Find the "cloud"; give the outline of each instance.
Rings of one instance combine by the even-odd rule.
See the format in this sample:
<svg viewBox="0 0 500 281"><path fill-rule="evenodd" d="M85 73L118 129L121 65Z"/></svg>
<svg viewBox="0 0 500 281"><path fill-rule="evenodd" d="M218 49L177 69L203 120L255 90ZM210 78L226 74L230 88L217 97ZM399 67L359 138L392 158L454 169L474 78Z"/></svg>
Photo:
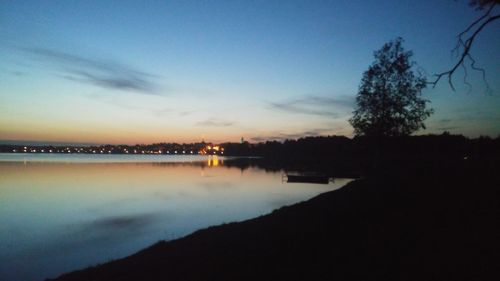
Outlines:
<svg viewBox="0 0 500 281"><path fill-rule="evenodd" d="M160 117L165 115L170 114L173 112L173 109L169 108L163 108L161 109L155 109L151 110L153 114L153 115L157 116L161 116Z"/></svg>
<svg viewBox="0 0 500 281"><path fill-rule="evenodd" d="M88 247L97 247L109 245L111 243L116 243L117 239L122 242L131 239L136 239L138 235L149 232L151 227L170 219L169 217L159 213L146 213L142 214L136 214L119 216L105 217L98 218L94 220L81 223L66 225L64 231L60 232L60 237L51 244L45 245L55 252L66 252L73 251Z"/></svg>
<svg viewBox="0 0 500 281"><path fill-rule="evenodd" d="M196 111L192 110L190 111L183 111L179 112L179 116L187 116L192 114Z"/></svg>
<svg viewBox="0 0 500 281"><path fill-rule="evenodd" d="M311 96L304 96L306 97L280 102L270 102L269 105L274 109L278 109L286 112L331 117L337 118L342 116L353 109L355 102L354 96L344 96L333 98L334 97Z"/></svg>
<svg viewBox="0 0 500 281"><path fill-rule="evenodd" d="M208 120L202 121L196 123L197 126L218 127L226 127L234 125L234 122L228 121L223 120L214 118L209 118Z"/></svg>
<svg viewBox="0 0 500 281"><path fill-rule="evenodd" d="M66 73L62 77L69 80L90 84L104 88L125 91L129 91L146 94L159 95L157 86L152 80L155 76L151 74L137 70L119 63L112 61L93 58L88 58L68 53L42 48L21 48L22 51L33 55L38 59L57 66Z"/></svg>
<svg viewBox="0 0 500 281"><path fill-rule="evenodd" d="M139 215L120 216L114 217L101 218L89 223L86 227L94 231L97 229L108 231L114 231L128 229L135 229L142 228L151 223L152 223L156 215L157 214L143 214Z"/></svg>
<svg viewBox="0 0 500 281"><path fill-rule="evenodd" d="M23 76L27 74L21 71L9 71L8 73L14 76Z"/></svg>
<svg viewBox="0 0 500 281"><path fill-rule="evenodd" d="M122 77L116 76L113 77L109 76L103 76L99 74L94 74L89 72L83 71L74 71L73 73L77 77L74 79L70 79L72 80L84 82L92 84L106 88L121 90L128 90L144 92L151 93L153 90L153 88L149 81L135 76Z"/></svg>
<svg viewBox="0 0 500 281"><path fill-rule="evenodd" d="M454 126L454 124L450 124L454 121L452 119L448 118L443 118L435 121L434 120L434 124L435 130L442 131L450 131L455 130L461 128L458 126Z"/></svg>
<svg viewBox="0 0 500 281"><path fill-rule="evenodd" d="M98 240L113 237L135 233L148 228L163 218L159 213L145 213L143 214L136 214L119 216L105 217L101 217L91 221L75 224L68 225L66 234L75 237L80 237L86 239Z"/></svg>
<svg viewBox="0 0 500 281"><path fill-rule="evenodd" d="M461 127L455 126L449 126L447 127L443 127L437 128L438 130L443 131L449 131L458 129Z"/></svg>
<svg viewBox="0 0 500 281"><path fill-rule="evenodd" d="M444 118L439 120L438 119L438 123L442 124L446 124L451 122L452 120L447 118Z"/></svg>

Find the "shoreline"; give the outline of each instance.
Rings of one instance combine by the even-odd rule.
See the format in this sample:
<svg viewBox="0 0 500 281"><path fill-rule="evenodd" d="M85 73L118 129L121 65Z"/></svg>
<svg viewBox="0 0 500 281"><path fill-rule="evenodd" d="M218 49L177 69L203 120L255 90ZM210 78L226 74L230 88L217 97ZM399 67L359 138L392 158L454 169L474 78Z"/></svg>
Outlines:
<svg viewBox="0 0 500 281"><path fill-rule="evenodd" d="M54 280L336 280L420 280L433 279L478 280L486 277L494 267L491 262L495 251L491 246L495 240L494 230L496 183L500 182L488 162L476 165L462 164L444 167L429 167L419 166L409 170L400 169L396 175L382 172L375 173L364 179L355 180L338 190L327 192L305 201L278 209L269 214L245 221L214 226L198 231L179 239L159 242L133 255L93 267L64 274Z"/></svg>

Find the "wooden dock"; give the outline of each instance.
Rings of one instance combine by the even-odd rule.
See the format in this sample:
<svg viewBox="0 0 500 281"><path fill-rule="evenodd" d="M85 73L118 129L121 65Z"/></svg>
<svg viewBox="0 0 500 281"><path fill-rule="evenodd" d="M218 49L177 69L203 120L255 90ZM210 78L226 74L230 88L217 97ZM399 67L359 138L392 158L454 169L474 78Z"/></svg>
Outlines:
<svg viewBox="0 0 500 281"><path fill-rule="evenodd" d="M327 176L323 175L303 174L285 174L284 177L286 177L286 182L289 183L306 183L323 184L327 184L330 182L331 178Z"/></svg>

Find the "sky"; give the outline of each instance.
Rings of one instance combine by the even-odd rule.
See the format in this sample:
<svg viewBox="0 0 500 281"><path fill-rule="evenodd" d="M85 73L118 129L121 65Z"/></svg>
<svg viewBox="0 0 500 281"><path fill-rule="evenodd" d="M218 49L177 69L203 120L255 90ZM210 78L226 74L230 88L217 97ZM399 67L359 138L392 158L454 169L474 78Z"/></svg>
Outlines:
<svg viewBox="0 0 500 281"><path fill-rule="evenodd" d="M340 135L353 136L353 129L349 124L362 74L374 60L373 53L386 42L400 36L405 39L404 47L412 51L419 70L432 78L433 74L447 70L456 61L451 52L456 43L456 35L482 14L467 6L467 1L438 0L416 1L403 0L287 1L0 1L0 141L37 141L126 144L165 142L238 141L242 138L251 142L323 135ZM486 81L478 72L468 69L467 84L463 82L464 73L461 68L454 77L456 92L444 80L434 88L429 87L422 93L436 113L426 120L427 129L417 134L439 134L446 131L471 137L500 135L500 46L499 25L497 21L480 34L472 49L476 64L486 69Z"/></svg>

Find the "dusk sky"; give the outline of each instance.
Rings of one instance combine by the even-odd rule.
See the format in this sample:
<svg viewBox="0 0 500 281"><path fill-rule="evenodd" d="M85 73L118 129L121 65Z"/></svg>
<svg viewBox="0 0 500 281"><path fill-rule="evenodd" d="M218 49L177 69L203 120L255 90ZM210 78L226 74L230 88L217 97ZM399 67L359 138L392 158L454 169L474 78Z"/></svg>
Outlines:
<svg viewBox="0 0 500 281"><path fill-rule="evenodd" d="M348 121L354 108L354 100L363 73L374 60L373 53L386 42L400 36L405 39L404 47L414 52L414 59L429 78L435 73L447 70L456 61L450 52L456 44L456 36L481 14L468 6L468 1L439 0L415 1L392 0L298 1L0 1L0 141L13 140L127 144L160 142L237 141L242 137L251 142L300 137L308 135L354 135ZM445 78L436 88L427 88L423 95L436 113L425 122L428 128L418 134L450 132L473 137L485 134L496 138L500 133L500 40L498 23L493 23L480 34L471 51L478 65L486 69L486 82L478 72L468 71L469 88L463 81L464 72L460 70L454 77L456 92L452 91ZM487 82L492 91L486 92Z"/></svg>

